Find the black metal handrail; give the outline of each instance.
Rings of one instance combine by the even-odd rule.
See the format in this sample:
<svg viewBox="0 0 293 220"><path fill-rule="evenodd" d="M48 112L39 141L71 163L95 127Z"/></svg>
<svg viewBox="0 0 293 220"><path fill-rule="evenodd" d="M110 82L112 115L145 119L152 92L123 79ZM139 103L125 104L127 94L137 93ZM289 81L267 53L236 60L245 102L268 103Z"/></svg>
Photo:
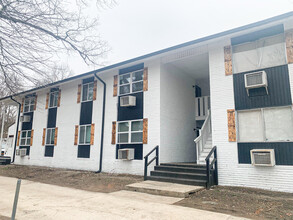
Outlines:
<svg viewBox="0 0 293 220"><path fill-rule="evenodd" d="M158 145L150 151L144 158L145 159L144 172L144 180L148 179L147 178L147 169L150 164L155 160L156 160L156 164L158 167L159 163L159 145ZM155 150L156 152L156 156L148 162L148 158Z"/></svg>
<svg viewBox="0 0 293 220"><path fill-rule="evenodd" d="M213 168L214 167L215 180L215 184L218 185L218 173L217 156L217 148L218 147L214 146L207 156L205 160L206 161L206 165L207 181L207 188L208 190L211 186L211 171ZM210 164L210 158L212 155L213 154L214 154L214 158Z"/></svg>

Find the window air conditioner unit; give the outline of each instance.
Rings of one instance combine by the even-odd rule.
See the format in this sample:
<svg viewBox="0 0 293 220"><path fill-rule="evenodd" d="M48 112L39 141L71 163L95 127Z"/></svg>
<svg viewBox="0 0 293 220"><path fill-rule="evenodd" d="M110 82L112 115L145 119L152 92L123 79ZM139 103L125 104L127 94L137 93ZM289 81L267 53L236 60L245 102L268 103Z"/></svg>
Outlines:
<svg viewBox="0 0 293 220"><path fill-rule="evenodd" d="M136 97L134 96L122 96L124 97L120 97L120 105L121 107L125 107L136 106Z"/></svg>
<svg viewBox="0 0 293 220"><path fill-rule="evenodd" d="M250 151L251 157L251 161L252 165L257 166L275 166L275 156L274 149L253 149L251 150Z"/></svg>
<svg viewBox="0 0 293 220"><path fill-rule="evenodd" d="M128 148L124 148L126 149L119 149L118 152L118 159L125 160L133 160L134 158L134 149Z"/></svg>
<svg viewBox="0 0 293 220"><path fill-rule="evenodd" d="M23 157L26 156L27 150L28 149L23 148L25 149L17 149L16 151L16 155L19 156Z"/></svg>
<svg viewBox="0 0 293 220"><path fill-rule="evenodd" d="M267 85L268 86L267 80L267 76L265 71L256 71L258 72L248 73L244 75L245 83L245 87L247 91L247 92L249 96L249 89L259 88L264 87L266 88L266 92L268 93Z"/></svg>
<svg viewBox="0 0 293 220"><path fill-rule="evenodd" d="M20 117L20 122L30 122L31 120L31 116L29 115L24 115Z"/></svg>

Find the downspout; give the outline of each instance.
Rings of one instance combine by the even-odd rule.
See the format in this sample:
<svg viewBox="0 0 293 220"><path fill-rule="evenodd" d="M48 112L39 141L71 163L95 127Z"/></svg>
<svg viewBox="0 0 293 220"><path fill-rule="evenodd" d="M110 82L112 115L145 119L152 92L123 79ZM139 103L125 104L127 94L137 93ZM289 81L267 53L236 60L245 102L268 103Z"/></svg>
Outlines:
<svg viewBox="0 0 293 220"><path fill-rule="evenodd" d="M18 134L19 124L20 113L21 107L21 103L20 103L14 99L12 98L14 97L10 96L10 99L18 104L19 108L18 106L18 113L16 130L15 138L14 149L12 157L11 163L13 163L15 159L16 148L17 142L18 136L17 138Z"/></svg>
<svg viewBox="0 0 293 220"><path fill-rule="evenodd" d="M102 171L102 167L103 151L104 135L104 129L105 113L106 97L106 84L97 74L96 76L96 71L94 74L97 79L102 83L104 88L103 97L103 102L102 119L101 136L100 150L100 154L99 169L96 173L100 173Z"/></svg>

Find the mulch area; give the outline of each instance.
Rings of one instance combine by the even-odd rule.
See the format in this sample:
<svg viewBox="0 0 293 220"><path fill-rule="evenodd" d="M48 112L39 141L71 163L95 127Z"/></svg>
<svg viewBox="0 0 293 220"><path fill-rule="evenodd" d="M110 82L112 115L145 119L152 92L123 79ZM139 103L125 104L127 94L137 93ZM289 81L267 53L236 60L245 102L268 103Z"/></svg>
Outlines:
<svg viewBox="0 0 293 220"><path fill-rule="evenodd" d="M103 192L108 193L125 189L125 186L132 183L143 181L143 177L134 175L120 174L98 173L91 172L87 171L81 171L64 169L43 167L33 166L9 165L0 166L0 176L4 176L11 177L44 183L73 188L97 192Z"/></svg>
<svg viewBox="0 0 293 220"><path fill-rule="evenodd" d="M194 194L189 198L180 201L175 205L178 205L195 208L218 212L249 218L256 219L293 219L293 194L289 193L274 192L270 191L250 188L236 187L231 187L217 186L209 190L203 190L198 192Z"/></svg>

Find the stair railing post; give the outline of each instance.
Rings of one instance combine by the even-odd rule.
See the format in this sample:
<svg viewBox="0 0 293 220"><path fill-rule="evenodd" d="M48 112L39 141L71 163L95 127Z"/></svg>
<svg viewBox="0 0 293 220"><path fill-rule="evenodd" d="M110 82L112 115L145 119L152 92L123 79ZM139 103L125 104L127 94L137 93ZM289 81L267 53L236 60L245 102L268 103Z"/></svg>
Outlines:
<svg viewBox="0 0 293 220"><path fill-rule="evenodd" d="M210 162L209 157L206 161L206 169L207 173L206 171L207 177L207 189L211 188L210 187Z"/></svg>
<svg viewBox="0 0 293 220"><path fill-rule="evenodd" d="M214 152L215 162L215 182L217 186L218 184L218 164L217 160L218 162L217 153L217 149L216 147Z"/></svg>
<svg viewBox="0 0 293 220"><path fill-rule="evenodd" d="M147 178L147 173L148 161L148 157L146 157L145 160L144 175L144 180L148 179Z"/></svg>
<svg viewBox="0 0 293 220"><path fill-rule="evenodd" d="M156 150L156 166L160 165L159 164L159 150L157 145Z"/></svg>

